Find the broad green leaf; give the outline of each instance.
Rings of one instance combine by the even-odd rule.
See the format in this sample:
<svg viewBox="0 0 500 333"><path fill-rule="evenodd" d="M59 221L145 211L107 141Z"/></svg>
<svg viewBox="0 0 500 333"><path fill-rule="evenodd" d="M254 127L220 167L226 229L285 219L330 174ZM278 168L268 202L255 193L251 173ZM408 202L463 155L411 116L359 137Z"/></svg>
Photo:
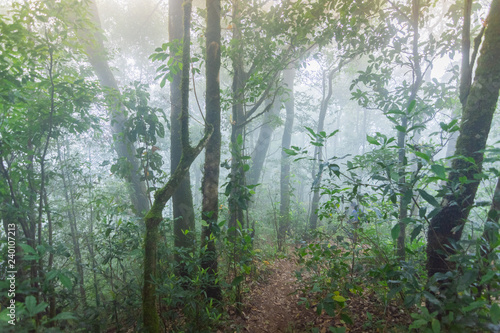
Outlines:
<svg viewBox="0 0 500 333"><path fill-rule="evenodd" d="M441 326L440 328L440 323L437 319L433 318L431 324L433 333L440 333L440 332Z"/></svg>
<svg viewBox="0 0 500 333"><path fill-rule="evenodd" d="M440 205L436 199L431 195L424 190L420 189L418 189L418 191L424 200L431 204L432 206L439 207Z"/></svg>
<svg viewBox="0 0 500 333"><path fill-rule="evenodd" d="M430 162L430 156L422 152L417 151L416 150L415 155L427 161L428 162Z"/></svg>
<svg viewBox="0 0 500 333"><path fill-rule="evenodd" d="M431 166L431 170L440 178L442 179L446 179L446 171L444 166L436 164L435 164Z"/></svg>
<svg viewBox="0 0 500 333"><path fill-rule="evenodd" d="M17 244L22 248L24 252L31 254L36 254L36 252L30 245L22 243Z"/></svg>
<svg viewBox="0 0 500 333"><path fill-rule="evenodd" d="M78 319L72 314L74 313L68 312L61 312L53 318L52 317L51 321L62 320Z"/></svg>
<svg viewBox="0 0 500 333"><path fill-rule="evenodd" d="M493 304L490 309L490 314L492 321L494 324L498 324L500 321L500 306L497 304L499 303L493 303Z"/></svg>
<svg viewBox="0 0 500 333"><path fill-rule="evenodd" d="M71 281L67 276L62 273L59 274L59 279L62 284L68 289L71 290L73 286L72 282Z"/></svg>
<svg viewBox="0 0 500 333"><path fill-rule="evenodd" d="M342 296L338 295L334 295L333 297L332 295L332 299L337 302L342 303L343 303L347 300Z"/></svg>
<svg viewBox="0 0 500 333"><path fill-rule="evenodd" d="M367 137L367 141L372 144L376 145L380 145L380 144L375 138L368 135L365 137Z"/></svg>
<svg viewBox="0 0 500 333"><path fill-rule="evenodd" d="M398 237L400 232L400 227L399 223L395 225L391 230L391 236L394 241L397 240Z"/></svg>

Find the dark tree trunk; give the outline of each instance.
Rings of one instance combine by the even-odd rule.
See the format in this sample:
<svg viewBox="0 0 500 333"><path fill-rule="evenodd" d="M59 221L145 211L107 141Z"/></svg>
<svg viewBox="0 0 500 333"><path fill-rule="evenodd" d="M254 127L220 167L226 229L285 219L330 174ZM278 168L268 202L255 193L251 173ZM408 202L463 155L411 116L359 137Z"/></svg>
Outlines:
<svg viewBox="0 0 500 333"><path fill-rule="evenodd" d="M179 53L177 48L173 47L170 51L170 58L176 58L183 63L183 71L174 75L170 87L171 111L170 119L171 123L171 174L175 171L180 161L182 153L183 140L189 144L189 131L182 132L181 127L188 128L188 117L182 116L183 112L182 107L188 107L188 102L189 96L189 86L182 87L184 78L181 75L187 75L187 79L189 84L189 71L185 73L184 68L189 67L190 59L188 56L186 64L183 52L183 59L179 59ZM193 201L190 180L190 174L187 172L172 198L174 225L174 241L175 247L182 248L194 248L194 214ZM183 6L187 3L183 0L169 0L169 39L171 43L175 40L179 41L184 37L190 40L189 34L186 36L185 26L183 32ZM182 258L176 254L176 260L179 264ZM184 274L182 266L179 273ZM181 90L186 89L188 90L185 92Z"/></svg>
<svg viewBox="0 0 500 333"><path fill-rule="evenodd" d="M448 256L453 253L451 244L460 240L466 220L472 207L479 183L475 176L481 172L485 148L499 94L500 82L500 0L493 0L488 18L482 46L473 84L471 85L464 110L461 125L460 134L457 141L456 152L457 157L453 162L447 185L450 193L443 199L441 211L432 219L428 234L427 256L428 254L427 269L429 277L437 273L448 271L452 266L447 260Z"/></svg>
<svg viewBox="0 0 500 333"><path fill-rule="evenodd" d="M188 0L184 2L183 24L184 30L182 63L184 64L182 71L181 89L182 93L181 99L180 132L182 152L178 165L166 185L156 191L153 204L151 208L145 217L146 231L145 242L143 302L142 308L143 310L143 323L144 327L147 332L159 332L159 317L157 312L156 293L156 286L154 281L157 277L157 244L159 240L158 227L163 219L162 213L168 200L173 196L178 187L184 180L185 175L189 172L190 166L205 146L213 131L212 127L208 125L209 129L205 131L205 135L196 147L191 147L189 143L188 111L189 91L190 55L190 38L191 12L192 2Z"/></svg>
<svg viewBox="0 0 500 333"><path fill-rule="evenodd" d="M203 269L206 269L209 276L209 282L205 289L207 297L219 300L222 298L220 286L216 283L216 277L218 269L217 253L215 243L214 226L216 226L218 219L218 201L220 161L221 150L221 139L220 124L221 118L219 73L221 61L221 52L220 48L221 38L220 13L221 8L220 4L220 0L206 0L207 14L206 43L206 119L207 123L213 126L213 133L207 144L205 155L205 159L202 186L202 219L208 224L202 228L202 246L206 248L201 263Z"/></svg>
<svg viewBox="0 0 500 333"><path fill-rule="evenodd" d="M282 139L281 165L280 180L280 214L278 238L278 246L279 250L283 249L284 244L290 223L290 156L285 151L285 149L290 149L294 118L294 90L295 68L285 70L284 73L283 83L287 86L288 97L285 102L286 116L284 131Z"/></svg>

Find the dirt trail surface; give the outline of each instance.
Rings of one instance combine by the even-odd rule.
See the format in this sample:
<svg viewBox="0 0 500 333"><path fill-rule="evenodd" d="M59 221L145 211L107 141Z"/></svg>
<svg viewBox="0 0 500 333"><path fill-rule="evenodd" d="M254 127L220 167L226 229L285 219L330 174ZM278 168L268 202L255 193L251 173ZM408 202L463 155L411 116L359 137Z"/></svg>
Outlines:
<svg viewBox="0 0 500 333"><path fill-rule="evenodd" d="M278 259L273 263L272 268L269 269L270 273L265 281L261 283L254 282L251 293L246 298L242 316L235 319L236 327L240 328L239 332L262 333L266 332L273 333L309 332L317 316L313 310L297 304L299 300L299 296L295 292L298 287L294 273L297 267L293 260L287 259Z"/></svg>
<svg viewBox="0 0 500 333"><path fill-rule="evenodd" d="M265 281L259 282L254 281L249 287L251 291L244 296L243 314L237 315L233 309L230 313L233 323L225 332L276 333L294 333L311 332L314 327L321 333L330 332L330 327L346 326L346 332L355 333L378 332L397 332L406 331L411 322L409 315L404 313L402 309L394 305L383 306L373 293L367 293L361 296L352 295L347 302L348 312L352 319L353 323L347 326L339 317L333 318L323 313L319 316L313 308L308 309L303 305L298 305L300 298L296 290L300 288L296 280L295 273L298 267L294 259L288 258L277 260L268 266Z"/></svg>

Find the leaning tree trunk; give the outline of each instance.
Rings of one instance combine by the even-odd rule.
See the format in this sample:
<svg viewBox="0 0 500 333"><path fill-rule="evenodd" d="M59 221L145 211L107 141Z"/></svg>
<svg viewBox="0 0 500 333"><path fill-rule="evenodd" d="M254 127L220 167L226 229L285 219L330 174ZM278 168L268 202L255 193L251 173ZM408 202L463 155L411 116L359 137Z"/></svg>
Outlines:
<svg viewBox="0 0 500 333"><path fill-rule="evenodd" d="M216 277L218 269L217 253L215 243L214 226L216 226L218 218L218 201L219 179L221 148L221 137L220 124L221 120L220 89L219 74L221 62L221 52L220 48L221 42L220 10L221 12L220 0L206 0L207 14L206 43L206 119L207 123L213 126L213 133L207 144L205 155L204 172L202 184L202 219L208 224L202 228L202 246L206 247L201 262L202 268L206 270L208 275L208 284L204 287L207 297L218 300L222 299L221 290Z"/></svg>
<svg viewBox="0 0 500 333"><path fill-rule="evenodd" d="M275 127L272 123L273 122L273 118L278 116L281 106L281 101L268 101L273 104L269 112L266 113L263 118L262 123L259 134L251 160L252 160L252 166L248 172L246 178L247 184L252 185L258 184L261 177L262 171L272 137L273 132Z"/></svg>
<svg viewBox="0 0 500 333"><path fill-rule="evenodd" d="M118 84L108 64L102 36L100 31L93 33L86 30L78 30L79 37L84 43L86 52L89 60L102 86L106 89L108 98L112 100L113 106L109 109L111 128L114 139L114 147L119 159L123 159L127 161L130 167L130 173L127 178L129 186L129 194L137 215L142 216L149 208L149 203L147 190L144 181L140 181L139 162L135 156L135 149L133 143L124 135L126 118L124 112L124 107L120 100ZM96 28L101 29L100 21L96 3L92 0L89 4L91 19Z"/></svg>
<svg viewBox="0 0 500 333"><path fill-rule="evenodd" d="M189 172L188 172L172 197L174 225L174 241L175 247L182 248L193 248L194 244L194 233L185 231L194 231L195 224L193 202ZM182 84L183 79L181 76L185 71L179 72L174 75L170 87L171 111L170 119L171 125L171 174L175 171L180 161L182 153L182 135L189 137L189 132L181 133L182 121L188 122L188 118L182 116L183 99ZM183 20L182 15L184 0L169 0L169 39L171 43L175 40L180 41L183 37ZM179 60L179 51L176 47L172 47L170 51L170 58ZM183 260L180 255L176 254L176 262L179 263ZM178 273L185 274L184 270L181 266ZM185 141L189 143L189 138ZM184 66L188 65L183 62ZM187 124L184 125L188 128Z"/></svg>
<svg viewBox="0 0 500 333"><path fill-rule="evenodd" d="M428 233L427 256L428 254L427 266L428 276L430 277L437 273L449 271L454 266L446 260L453 252L451 243L460 240L466 220L472 207L479 183L479 179L475 176L481 172L485 148L498 98L500 87L500 0L493 0L488 18L482 47L476 70L474 81L470 88L465 106L456 148L456 157L452 164L452 168L447 184L450 194L443 199L441 210L436 216L432 218Z"/></svg>
<svg viewBox="0 0 500 333"><path fill-rule="evenodd" d="M181 86L182 98L181 96L180 132L182 152L180 160L175 170L166 185L156 191L154 198L155 198L151 208L145 217L146 230L145 241L143 301L142 310L143 308L143 323L145 331L151 333L155 333L159 332L159 319L156 300L157 301L155 280L157 277L157 244L159 240L159 232L158 227L163 218L162 212L166 204L183 181L185 176L189 171L191 164L205 146L213 131L212 127L208 125L209 129L205 131L204 137L196 147L191 147L189 143L189 129L188 125L189 111L189 84L190 62L190 36L191 14L192 1L184 1L183 7L184 11L183 18L184 36L183 40L182 59L183 65Z"/></svg>
<svg viewBox="0 0 500 333"><path fill-rule="evenodd" d="M284 70L283 83L289 88L288 93L289 95L285 103L286 113L286 117L284 131L282 139L281 165L280 180L280 216L278 234L278 246L279 250L282 250L290 224L290 156L285 151L285 149L290 149L294 118L294 90L295 68Z"/></svg>

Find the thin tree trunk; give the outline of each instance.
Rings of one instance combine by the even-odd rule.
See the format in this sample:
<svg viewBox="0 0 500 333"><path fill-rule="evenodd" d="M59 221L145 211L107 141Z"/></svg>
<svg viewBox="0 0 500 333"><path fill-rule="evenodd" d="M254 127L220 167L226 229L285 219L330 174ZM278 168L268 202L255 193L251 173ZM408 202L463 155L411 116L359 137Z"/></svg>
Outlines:
<svg viewBox="0 0 500 333"><path fill-rule="evenodd" d="M498 240L499 227L498 224L500 216L500 177L499 177L493 194L491 207L488 213L487 220L485 224L483 233L482 238L485 240L486 244L481 247L481 252L483 256L488 255L493 250L493 246Z"/></svg>
<svg viewBox="0 0 500 333"><path fill-rule="evenodd" d="M59 143L57 143L58 157L61 167L61 176L63 183L64 194L67 206L68 206L67 214L70 227L74 253L75 257L75 266L78 276L78 284L82 303L85 304L86 300L86 295L84 287L84 275L79 242L78 228L77 228L75 208L74 197L75 197L72 188L72 182L69 173L67 172L66 165L67 159L61 157L61 149Z"/></svg>
<svg viewBox="0 0 500 333"><path fill-rule="evenodd" d="M285 103L286 113L286 117L284 131L282 139L281 165L280 180L280 215L278 239L278 249L282 251L290 223L290 156L285 151L285 149L290 149L294 118L294 90L295 68L284 70L283 84L287 86L289 95Z"/></svg>
<svg viewBox="0 0 500 333"><path fill-rule="evenodd" d="M208 284L205 288L206 296L217 300L222 300L222 296L220 287L217 282L217 278L218 264L214 233L218 218L218 201L219 179L221 147L221 137L220 124L221 118L219 73L221 61L221 52L220 48L221 38L220 13L221 9L220 0L206 0L207 14L206 43L206 119L207 123L213 126L213 133L207 144L205 155L205 159L202 186L202 219L208 224L202 228L202 246L206 248L201 263L202 268L208 271L209 280Z"/></svg>
<svg viewBox="0 0 500 333"><path fill-rule="evenodd" d="M398 131L398 144L399 150L398 154L399 172L399 187L401 194L399 206L399 217L398 221L400 229L397 241L397 254L400 260L405 260L406 252L405 248L406 230L406 222L408 215L409 198L405 195L408 190L406 183L406 153L405 149L406 145L406 138L408 123L408 113L402 116L401 125L405 131ZM420 63L420 57L418 48L419 38L419 32L418 23L419 25L420 0L412 0L412 20L411 24L413 29L412 62L414 80L411 89L411 93L406 112L409 112L410 105L416 100L417 94L418 91L422 82L422 75Z"/></svg>
<svg viewBox="0 0 500 333"><path fill-rule="evenodd" d="M317 227L317 223L318 217L317 213L320 197L320 186L322 175L322 169L320 165L322 161L322 147L316 146L314 155L315 159L315 163L313 167L312 176L314 180L313 191L313 195L309 220L309 229L314 231ZM327 78L325 71L323 78L323 98L321 102L317 131L318 133L324 130L324 123L329 102L333 92L332 83L333 85L333 75L337 69L335 69L330 71Z"/></svg>
<svg viewBox="0 0 500 333"><path fill-rule="evenodd" d="M440 212L432 218L428 233L427 256L428 254L427 269L429 277L441 272L445 272L453 268L451 263L447 263L448 256L453 253L451 243L460 240L462 233L476 194L479 182L474 176L481 172L485 148L498 98L500 87L500 28L500 0L493 0L488 18L482 46L473 84L471 86L463 113L460 134L457 141L456 154L457 158L453 161L447 184L450 194L444 198Z"/></svg>

